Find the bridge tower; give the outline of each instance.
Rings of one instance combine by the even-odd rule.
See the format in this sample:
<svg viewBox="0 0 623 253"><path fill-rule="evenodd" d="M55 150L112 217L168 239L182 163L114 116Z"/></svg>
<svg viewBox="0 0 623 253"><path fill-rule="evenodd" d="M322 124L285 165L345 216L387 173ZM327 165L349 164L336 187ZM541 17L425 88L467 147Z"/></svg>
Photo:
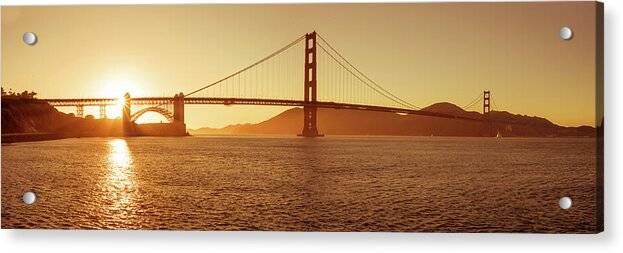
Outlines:
<svg viewBox="0 0 623 253"><path fill-rule="evenodd" d="M318 133L317 126L317 107L314 105L317 101L317 67L316 44L316 32L305 34L305 62L304 67L305 71L304 90L304 101L306 105L304 105L304 119L302 133L298 136L309 137L316 137L323 136Z"/></svg>
<svg viewBox="0 0 623 253"><path fill-rule="evenodd" d="M173 117L175 122L180 122L184 123L184 93L174 94L174 102L173 100L174 112Z"/></svg>
<svg viewBox="0 0 623 253"><path fill-rule="evenodd" d="M184 114L184 103L185 105L184 98L184 94L180 92L179 94L175 94L174 96L173 107L174 105L173 112L174 110L173 116L174 122L172 123L179 124L180 124L183 129L184 134L186 131L185 127Z"/></svg>
<svg viewBox="0 0 623 253"><path fill-rule="evenodd" d="M483 91L483 115L488 115L490 111L490 91L486 90L488 91Z"/></svg>
<svg viewBox="0 0 623 253"><path fill-rule="evenodd" d="M490 110L491 94L489 90L485 90L487 91L483 91L483 114L488 122L488 136L494 136L499 135L499 129L497 129L495 124L491 121L490 120L489 116Z"/></svg>
<svg viewBox="0 0 623 253"><path fill-rule="evenodd" d="M122 123L123 135L126 136L131 136L133 133L133 127L131 119L131 98L129 93L125 93L124 97L124 101L122 109Z"/></svg>

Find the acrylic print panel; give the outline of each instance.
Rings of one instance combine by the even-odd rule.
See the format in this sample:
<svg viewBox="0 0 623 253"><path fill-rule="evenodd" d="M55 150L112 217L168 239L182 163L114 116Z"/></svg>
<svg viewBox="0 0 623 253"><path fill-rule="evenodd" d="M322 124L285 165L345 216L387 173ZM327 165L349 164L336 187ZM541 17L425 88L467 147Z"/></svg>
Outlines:
<svg viewBox="0 0 623 253"><path fill-rule="evenodd" d="M603 231L603 4L595 2L507 3L328 4L81 6L2 7L2 228L341 231L594 233Z"/></svg>

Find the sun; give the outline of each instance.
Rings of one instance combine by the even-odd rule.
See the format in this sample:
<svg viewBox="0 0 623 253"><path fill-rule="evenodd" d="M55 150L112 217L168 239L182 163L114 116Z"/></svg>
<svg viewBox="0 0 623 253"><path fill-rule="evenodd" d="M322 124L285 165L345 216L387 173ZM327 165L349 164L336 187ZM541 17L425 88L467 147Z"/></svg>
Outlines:
<svg viewBox="0 0 623 253"><path fill-rule="evenodd" d="M142 93L140 89L136 82L129 78L125 77L115 77L111 78L103 83L100 93L102 97L116 98L115 104L107 106L106 110L106 114L107 118L112 119L116 118L121 117L123 107L125 103L124 95L128 93L132 96L140 96Z"/></svg>
<svg viewBox="0 0 623 253"><path fill-rule="evenodd" d="M123 96L119 96L116 101L115 105L114 106L118 107L120 110L125 104L125 97Z"/></svg>
<svg viewBox="0 0 623 253"><path fill-rule="evenodd" d="M125 103L125 98L122 96L116 98L115 103L112 105L108 105L106 109L106 117L109 119L113 119L121 117L123 108Z"/></svg>
<svg viewBox="0 0 623 253"><path fill-rule="evenodd" d="M107 108L107 117L112 119L116 118L121 117L122 113L123 106L125 105L125 98L122 96L118 96L118 97L116 100L114 105L109 105Z"/></svg>
<svg viewBox="0 0 623 253"><path fill-rule="evenodd" d="M131 97L136 97L145 96L137 82L127 76L121 75L117 76L113 77L104 82L100 93L102 97L112 98L116 98L114 105L107 106L106 111L106 117L109 119L114 119L122 117L122 112L125 105L125 94L129 93ZM147 112L135 121L140 124L147 123L163 123L168 121L165 117L157 113L151 112ZM140 108L131 108L134 110L138 110Z"/></svg>

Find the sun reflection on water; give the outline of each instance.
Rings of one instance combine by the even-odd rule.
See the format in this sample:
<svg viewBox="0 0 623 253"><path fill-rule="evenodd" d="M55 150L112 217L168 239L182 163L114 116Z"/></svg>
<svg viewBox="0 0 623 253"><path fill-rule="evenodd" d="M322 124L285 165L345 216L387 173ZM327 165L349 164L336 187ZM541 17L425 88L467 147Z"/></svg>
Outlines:
<svg viewBox="0 0 623 253"><path fill-rule="evenodd" d="M109 142L110 150L108 158L109 168L106 185L108 193L107 199L111 202L111 211L113 211L118 218L124 218L128 216L132 210L135 194L135 187L133 165L132 157L126 141L123 139L115 139L110 141Z"/></svg>

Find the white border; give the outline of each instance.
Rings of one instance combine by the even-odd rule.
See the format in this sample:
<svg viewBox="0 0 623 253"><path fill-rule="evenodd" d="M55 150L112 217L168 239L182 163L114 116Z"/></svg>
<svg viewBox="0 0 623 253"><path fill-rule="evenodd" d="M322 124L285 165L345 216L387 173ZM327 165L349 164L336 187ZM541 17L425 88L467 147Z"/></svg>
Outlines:
<svg viewBox="0 0 623 253"><path fill-rule="evenodd" d="M531 234L451 234L419 233L339 233L259 232L119 231L69 231L47 230L0 230L0 252L104 252L108 253L125 252L182 252L187 251L218 252L223 251L246 252L329 252L336 251L377 252L381 251L464 252L551 252L623 252L622 220L623 181L621 170L623 166L621 127L623 110L614 110L623 106L623 91L620 85L623 81L620 77L622 53L615 45L623 45L621 31L623 16L623 1L606 0L605 5L605 131L606 135L605 158L605 232L597 235L553 235ZM182 1L148 0L112 0L108 1L94 0L1 0L0 5L56 5L79 4L148 4L213 3L296 3L347 2L379 2L377 1L324 1L320 0L296 1L275 0L269 1L212 1L186 0ZM413 1L389 1L393 2L415 2Z"/></svg>
<svg viewBox="0 0 623 253"><path fill-rule="evenodd" d="M107 5L114 4L121 4L125 5L132 4L194 4L217 3L221 4L228 3L260 4L271 3L376 3L380 2L389 3L411 3L415 2L419 3L424 2L434 3L445 2L543 2L538 0L505 0L501 1L481 0L474 0L470 1L462 0L447 0L443 1L425 0L391 0L387 1L379 0L228 0L181 0L177 1L167 0L4 0L0 5L81 5L99 5L103 4ZM592 2L587 0L574 0L577 1L581 1ZM559 0L549 0L552 1L561 1Z"/></svg>

